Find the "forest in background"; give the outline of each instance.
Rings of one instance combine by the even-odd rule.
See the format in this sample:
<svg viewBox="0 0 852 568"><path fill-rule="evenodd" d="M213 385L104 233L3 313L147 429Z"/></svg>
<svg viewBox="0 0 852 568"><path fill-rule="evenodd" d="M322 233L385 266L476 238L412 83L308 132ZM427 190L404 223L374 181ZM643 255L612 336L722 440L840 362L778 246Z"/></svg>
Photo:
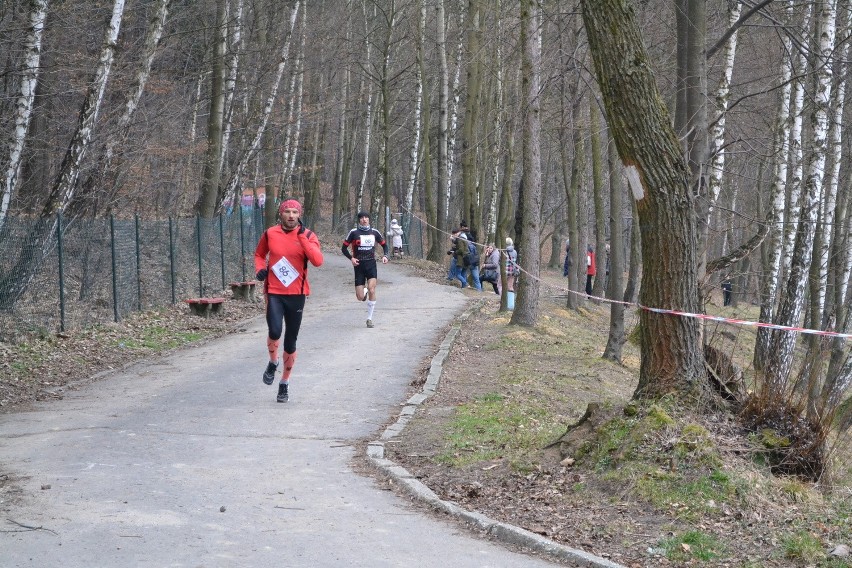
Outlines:
<svg viewBox="0 0 852 568"><path fill-rule="evenodd" d="M25 251L0 265L0 288L15 298L27 291L38 263L53 246L57 217L213 217L245 190L262 189L269 204L291 195L303 200L306 214L342 232L357 210L402 212L405 229L415 214L431 224L429 259L443 260L447 231L466 218L482 243L516 239L524 266L535 275L541 264L559 266L567 239L575 256L591 245L601 267L609 244L613 275L608 290L598 278L593 295L697 313L725 275L734 280L735 300L759 303L762 322L848 333L850 306L850 146L846 136L850 12L847 0L792 1L665 0L599 2L475 0L135 0L91 1L8 0L0 6L0 132L8 143L0 156L0 246L8 237L9 218L35 219ZM763 379L753 424L805 424L798 455L811 456L803 470L813 474L827 430L852 384L848 340L759 330L753 368ZM642 324L668 352L661 353L644 337L642 392L655 394L688 386L705 362L698 323L676 326L649 314ZM603 21L637 27L643 41L632 62L654 80L635 100L598 86L636 44L604 44L623 36L591 33ZM637 205L647 195L673 197L658 210L678 212L683 231L643 224ZM537 291L532 278L522 281L513 321L526 325L536 321ZM640 175L625 165L659 157L684 193L656 184L645 161ZM575 259L567 287L583 290L585 264ZM617 361L624 327L614 330L607 354ZM667 128L676 134L681 157L664 151ZM667 124L643 138L638 129L661 115ZM583 296L569 294L569 308L582 308ZM666 252L683 241L676 260ZM267 224L273 223L275 207L267 207ZM795 347L805 350L793 365Z"/></svg>

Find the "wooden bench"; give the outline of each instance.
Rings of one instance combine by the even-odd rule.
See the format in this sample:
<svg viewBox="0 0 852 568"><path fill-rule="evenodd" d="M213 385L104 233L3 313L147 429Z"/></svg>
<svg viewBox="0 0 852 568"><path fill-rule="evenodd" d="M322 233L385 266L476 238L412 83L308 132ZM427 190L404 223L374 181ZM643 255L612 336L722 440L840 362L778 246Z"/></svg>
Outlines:
<svg viewBox="0 0 852 568"><path fill-rule="evenodd" d="M258 281L247 281L245 282L231 282L230 285L233 294L233 298L251 301L255 301L255 289Z"/></svg>
<svg viewBox="0 0 852 568"><path fill-rule="evenodd" d="M192 314L205 317L209 317L210 314L217 315L222 313L225 299L223 298L195 298L191 299L187 299L186 301L190 308Z"/></svg>

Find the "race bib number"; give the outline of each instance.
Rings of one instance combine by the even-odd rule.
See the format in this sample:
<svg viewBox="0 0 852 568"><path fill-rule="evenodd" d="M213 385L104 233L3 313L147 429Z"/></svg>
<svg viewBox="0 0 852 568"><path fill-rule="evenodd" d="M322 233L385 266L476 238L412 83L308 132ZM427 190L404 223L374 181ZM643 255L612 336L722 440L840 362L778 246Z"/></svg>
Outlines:
<svg viewBox="0 0 852 568"><path fill-rule="evenodd" d="M282 257L276 264L272 266L272 270L285 287L289 286L294 281L298 278L298 272L291 264L286 257Z"/></svg>
<svg viewBox="0 0 852 568"><path fill-rule="evenodd" d="M359 248L361 249L368 250L375 248L376 240L375 235L371 234L361 236Z"/></svg>

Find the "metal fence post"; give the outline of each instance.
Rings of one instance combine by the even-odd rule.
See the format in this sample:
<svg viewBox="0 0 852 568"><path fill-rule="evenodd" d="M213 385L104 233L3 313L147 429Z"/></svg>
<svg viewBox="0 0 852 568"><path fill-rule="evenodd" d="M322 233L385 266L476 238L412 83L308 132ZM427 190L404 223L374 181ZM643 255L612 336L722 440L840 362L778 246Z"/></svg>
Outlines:
<svg viewBox="0 0 852 568"><path fill-rule="evenodd" d="M240 256L241 260L242 280L244 283L246 280L246 263L244 243L244 229L243 212L241 204L239 208L240 214L239 213L240 233Z"/></svg>
<svg viewBox="0 0 852 568"><path fill-rule="evenodd" d="M222 286L222 290L226 290L226 282L225 259L224 241L223 220L223 215L221 212L219 215L219 225L220 247L221 268Z"/></svg>
<svg viewBox="0 0 852 568"><path fill-rule="evenodd" d="M173 221L171 216L169 216L169 251L170 269L171 291L172 305L176 304L176 289L175 260L174 242L173 231Z"/></svg>
<svg viewBox="0 0 852 568"><path fill-rule="evenodd" d="M136 256L136 267L137 289L137 310L141 312L142 311L141 296L141 267L140 244L140 223L138 213L135 216L135 234Z"/></svg>
<svg viewBox="0 0 852 568"><path fill-rule="evenodd" d="M60 312L60 331L64 332L66 330L65 325L65 311L64 276L63 236L62 235L62 219L61 212L57 212L57 227L58 265Z"/></svg>
<svg viewBox="0 0 852 568"><path fill-rule="evenodd" d="M110 239L112 262L112 283L113 297L114 319L115 323L120 321L118 306L117 272L117 265L115 241L114 217L111 213L110 218Z"/></svg>
<svg viewBox="0 0 852 568"><path fill-rule="evenodd" d="M202 258L201 225L201 219L199 213L196 216L197 240L198 271L199 287L199 297L204 297L203 288L203 279Z"/></svg>

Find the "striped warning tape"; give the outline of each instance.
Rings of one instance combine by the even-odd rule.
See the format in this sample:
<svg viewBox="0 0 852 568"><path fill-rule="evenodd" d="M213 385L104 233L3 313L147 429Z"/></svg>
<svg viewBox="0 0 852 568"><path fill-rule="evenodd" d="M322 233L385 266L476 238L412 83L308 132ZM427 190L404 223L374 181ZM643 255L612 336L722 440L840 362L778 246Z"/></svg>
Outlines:
<svg viewBox="0 0 852 568"><path fill-rule="evenodd" d="M575 291L561 287L555 287L560 290L596 301L613 304L619 304L629 307L635 307L645 311L661 314L693 318L730 324L809 334L842 339L852 339L852 333L844 333L791 326L787 326L763 322L724 317L698 313L694 313L677 310L651 307L639 304L589 295L584 292ZM529 277L548 287L554 286L531 274L518 264L518 269ZM409 211L413 217L428 227L437 228L416 215ZM501 253L507 250L500 247ZM483 247L482 243L474 243Z"/></svg>

